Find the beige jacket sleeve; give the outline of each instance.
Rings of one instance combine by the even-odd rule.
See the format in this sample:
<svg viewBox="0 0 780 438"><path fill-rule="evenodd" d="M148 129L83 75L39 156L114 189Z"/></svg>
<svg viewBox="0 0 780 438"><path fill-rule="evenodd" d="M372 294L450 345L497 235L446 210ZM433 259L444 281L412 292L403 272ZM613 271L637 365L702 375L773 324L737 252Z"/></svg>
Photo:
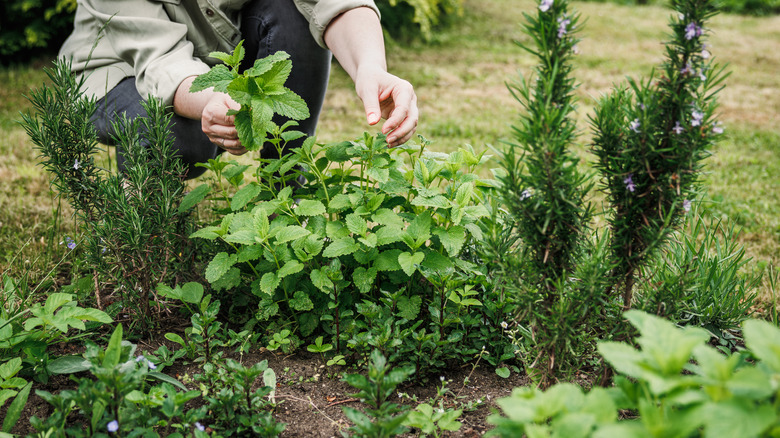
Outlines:
<svg viewBox="0 0 780 438"><path fill-rule="evenodd" d="M299 11L306 17L309 22L310 32L320 46L327 48L323 38L323 35L328 24L339 15L351 9L359 7L367 7L373 9L379 16L380 14L373 0L294 0Z"/></svg>

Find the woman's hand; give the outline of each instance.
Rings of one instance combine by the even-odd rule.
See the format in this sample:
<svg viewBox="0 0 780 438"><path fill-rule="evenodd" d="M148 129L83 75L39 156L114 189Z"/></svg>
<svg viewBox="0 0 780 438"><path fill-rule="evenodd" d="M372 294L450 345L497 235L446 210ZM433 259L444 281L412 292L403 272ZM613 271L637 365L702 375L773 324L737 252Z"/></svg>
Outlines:
<svg viewBox="0 0 780 438"><path fill-rule="evenodd" d="M235 125L235 117L226 115L229 110L239 110L241 106L225 93L216 92L211 89L203 90L196 93L190 93L190 88L196 76L190 76L180 84L175 95L173 104L175 113L191 119L201 120L202 129L212 143L234 155L240 155L247 152L238 139L238 135Z"/></svg>
<svg viewBox="0 0 780 438"><path fill-rule="evenodd" d="M401 79L379 68L368 68L358 69L355 80L356 92L363 102L368 123L375 126L381 118L387 119L382 126L381 132L387 135L387 142L392 147L405 143L411 139L417 127L419 112L416 95L412 86L408 81Z"/></svg>
<svg viewBox="0 0 780 438"><path fill-rule="evenodd" d="M203 132L207 135L210 141L233 155L241 155L247 152L238 138L238 134L235 125L235 117L226 115L230 109L239 110L241 106L226 94L222 93L214 93L203 109L201 119Z"/></svg>
<svg viewBox="0 0 780 438"><path fill-rule="evenodd" d="M367 7L359 7L344 12L329 23L324 34L324 40L340 64L350 76L355 84L357 94L363 102L368 123L375 126L381 118L387 119L380 130L386 135L389 146L397 146L409 140L416 130L419 114L416 95L411 84L387 72L383 34L377 14Z"/></svg>

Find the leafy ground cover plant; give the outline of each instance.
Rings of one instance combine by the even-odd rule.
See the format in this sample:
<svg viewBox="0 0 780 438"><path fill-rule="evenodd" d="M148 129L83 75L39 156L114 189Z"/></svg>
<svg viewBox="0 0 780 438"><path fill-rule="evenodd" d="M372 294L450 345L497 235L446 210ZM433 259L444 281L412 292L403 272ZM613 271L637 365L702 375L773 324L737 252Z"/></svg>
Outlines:
<svg viewBox="0 0 780 438"><path fill-rule="evenodd" d="M135 345L123 341L123 328L118 324L104 350L93 343L89 343L83 360L63 360L59 367L63 372L88 371L94 378L76 378L77 388L54 394L44 391L35 391L52 406L52 414L45 419L31 418L31 425L44 436L64 437L69 436L133 436L138 435L184 437L193 434L197 437L207 436L200 422L207 416L206 408L185 409L185 403L201 395L199 391L190 391L175 379L154 371L156 365L143 355L135 356ZM161 385L152 386L146 381L152 377L161 380Z"/></svg>
<svg viewBox="0 0 780 438"><path fill-rule="evenodd" d="M191 235L222 244L204 273L212 288L235 295L242 291L259 302L249 324L270 320L269 347L288 351L301 345L300 337L330 336L335 354L343 354L345 345L365 359L374 348L391 355L391 360L412 354L419 368L439 367L447 357L470 357L480 349L457 343L478 342L479 330L486 328L474 311L481 308L499 335L504 307L483 284L485 274L465 249L483 235L477 221L486 214L480 190L493 184L472 173L486 158L469 147L449 155L426 151L427 141L389 150L383 136L367 135L354 141L320 145L311 137L299 148L288 150L285 144L303 134L291 130L294 121L279 127L272 122L273 113L287 109L257 100L264 96L282 96L274 92L286 77L288 61L278 54L255 65L274 65L254 70L280 73L272 80L232 76L231 81L254 83L249 91L260 98L246 98L241 110L253 114L244 121L255 126L238 130L263 138L276 148L278 158L257 158L257 166L213 160L206 164L227 186L211 199L221 199L223 218ZM216 80L227 67L216 68L197 82L200 87L217 84ZM210 192L207 186L193 190L183 205L194 205ZM240 46L233 55L222 55L235 71L241 52ZM498 361L509 343L494 345ZM259 110L243 108L260 104Z"/></svg>
<svg viewBox="0 0 780 438"><path fill-rule="evenodd" d="M83 79L77 81L66 62L61 61L47 71L51 83L33 91L30 98L35 113L23 115L23 126L41 153L42 165L52 175L52 186L71 204L83 233L84 254L88 265L93 268L97 307L104 308L103 289L112 289L111 301L124 305L124 310L132 314L131 325L153 325L152 309L160 310L155 291L158 283L182 274L189 255L186 237L190 223L187 211L177 209L184 192L183 167L172 151L172 139L167 129L170 117L158 101L151 98L146 107L150 117L123 122L115 126L116 140L125 153L126 169L123 175L108 175L96 165L96 155L99 151L96 131L90 119L95 110L95 100L84 97L82 89Z"/></svg>
<svg viewBox="0 0 780 438"><path fill-rule="evenodd" d="M593 389L585 392L578 386L567 383L556 385L544 392L531 388L516 388L511 397L497 401L504 415L493 415L489 421L497 426L489 435L506 437L533 436L603 437L608 436L641 437L720 437L725 436L764 437L775 436L780 428L780 411L777 406L778 388L774 382L780 374L780 330L766 321L746 320L743 329L746 349L729 356L707 344L710 334L698 327L679 328L667 320L633 309L624 315L641 334L637 341L640 348L621 342L604 342L599 344L599 351L618 373L613 387ZM620 410L628 410L630 415L621 419Z"/></svg>

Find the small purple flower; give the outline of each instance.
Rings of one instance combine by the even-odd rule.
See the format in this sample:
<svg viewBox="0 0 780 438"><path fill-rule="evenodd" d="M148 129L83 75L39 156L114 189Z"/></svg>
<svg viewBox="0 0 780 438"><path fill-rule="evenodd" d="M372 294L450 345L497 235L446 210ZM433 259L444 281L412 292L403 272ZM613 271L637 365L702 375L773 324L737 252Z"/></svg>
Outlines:
<svg viewBox="0 0 780 438"><path fill-rule="evenodd" d="M73 166L73 167L74 170L78 170L80 167L80 163L78 159L75 159Z"/></svg>
<svg viewBox="0 0 780 438"><path fill-rule="evenodd" d="M707 78L704 72L704 69L700 69L698 75L701 81L706 81Z"/></svg>
<svg viewBox="0 0 780 438"><path fill-rule="evenodd" d="M694 22L691 22L686 26L685 31L685 37L688 41L696 37L698 37L702 35L702 28L699 26Z"/></svg>
<svg viewBox="0 0 780 438"><path fill-rule="evenodd" d="M153 370L157 368L155 364L148 360L144 355L141 355L136 358L136 362L146 361L145 362L146 364L149 368Z"/></svg>
<svg viewBox="0 0 780 438"><path fill-rule="evenodd" d="M559 25L558 29L558 33L557 35L559 39L563 38L568 32L567 26L571 23L571 20L567 18L563 17L559 17L558 20Z"/></svg>
<svg viewBox="0 0 780 438"><path fill-rule="evenodd" d="M205 431L205 427L200 423L196 421L194 425L197 430L201 431Z"/></svg>
<svg viewBox="0 0 780 438"><path fill-rule="evenodd" d="M118 421L117 420L113 420L107 424L107 431L110 433L114 433L118 431L119 427Z"/></svg>
<svg viewBox="0 0 780 438"><path fill-rule="evenodd" d="M531 197L532 195L529 189L525 189L520 195L519 200L522 201L527 199Z"/></svg>
<svg viewBox="0 0 780 438"><path fill-rule="evenodd" d="M543 12L547 11L552 7L554 0L542 0L540 6L539 4L539 9Z"/></svg>
<svg viewBox="0 0 780 438"><path fill-rule="evenodd" d="M675 126L672 128L672 132L677 135L679 135L683 133L684 132L684 128L680 125L679 121L676 121Z"/></svg>
<svg viewBox="0 0 780 438"><path fill-rule="evenodd" d="M685 66L680 70L680 74L684 76L690 75L693 74L694 70L693 70L690 62L687 62Z"/></svg>
<svg viewBox="0 0 780 438"><path fill-rule="evenodd" d="M579 46L576 44L572 46L572 51L575 55L579 55L581 52Z"/></svg>
<svg viewBox="0 0 780 438"><path fill-rule="evenodd" d="M69 248L71 250L75 249L77 245L76 243L71 237L67 236L66 236L64 241L59 243L61 244L65 243L68 249Z"/></svg>
<svg viewBox="0 0 780 438"><path fill-rule="evenodd" d="M632 174L629 174L623 181L623 182L626 186L626 188L628 191L633 193L635 190L635 185L632 178Z"/></svg>
<svg viewBox="0 0 780 438"><path fill-rule="evenodd" d="M711 55L707 48L708 46L707 44L703 44L702 47L701 57L704 59L709 59Z"/></svg>
<svg viewBox="0 0 780 438"><path fill-rule="evenodd" d="M685 199L682 205L684 212L688 213L691 209L691 201L687 199Z"/></svg>
<svg viewBox="0 0 780 438"><path fill-rule="evenodd" d="M693 126L700 126L702 122L704 115L702 112L694 110L692 113L692 117L691 124Z"/></svg>
<svg viewBox="0 0 780 438"><path fill-rule="evenodd" d="M640 133L639 129L641 125L639 119L637 118L632 122L630 123L629 128L636 133Z"/></svg>
<svg viewBox="0 0 780 438"><path fill-rule="evenodd" d="M715 134L721 134L725 131L724 130L722 126L720 126L720 122L717 122L713 124L712 131Z"/></svg>

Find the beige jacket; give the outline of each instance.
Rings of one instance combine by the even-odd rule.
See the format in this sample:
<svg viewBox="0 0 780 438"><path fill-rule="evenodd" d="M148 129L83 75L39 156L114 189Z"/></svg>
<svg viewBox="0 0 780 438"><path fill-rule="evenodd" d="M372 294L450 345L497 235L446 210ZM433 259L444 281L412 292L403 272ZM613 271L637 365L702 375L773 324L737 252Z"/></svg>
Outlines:
<svg viewBox="0 0 780 438"><path fill-rule="evenodd" d="M240 10L250 0L79 0L74 22L74 30L60 50L60 57L72 62L72 71L86 75L86 94L100 99L124 78L134 76L139 93L144 97L150 94L163 100L164 104L171 105L177 88L182 81L189 76L202 74L219 61L207 56L212 51L231 52L242 38L238 27ZM310 31L317 42L324 47L323 33L330 21L347 10L362 6L370 7L379 13L373 0L272 0L277 1L293 1L310 24Z"/></svg>

